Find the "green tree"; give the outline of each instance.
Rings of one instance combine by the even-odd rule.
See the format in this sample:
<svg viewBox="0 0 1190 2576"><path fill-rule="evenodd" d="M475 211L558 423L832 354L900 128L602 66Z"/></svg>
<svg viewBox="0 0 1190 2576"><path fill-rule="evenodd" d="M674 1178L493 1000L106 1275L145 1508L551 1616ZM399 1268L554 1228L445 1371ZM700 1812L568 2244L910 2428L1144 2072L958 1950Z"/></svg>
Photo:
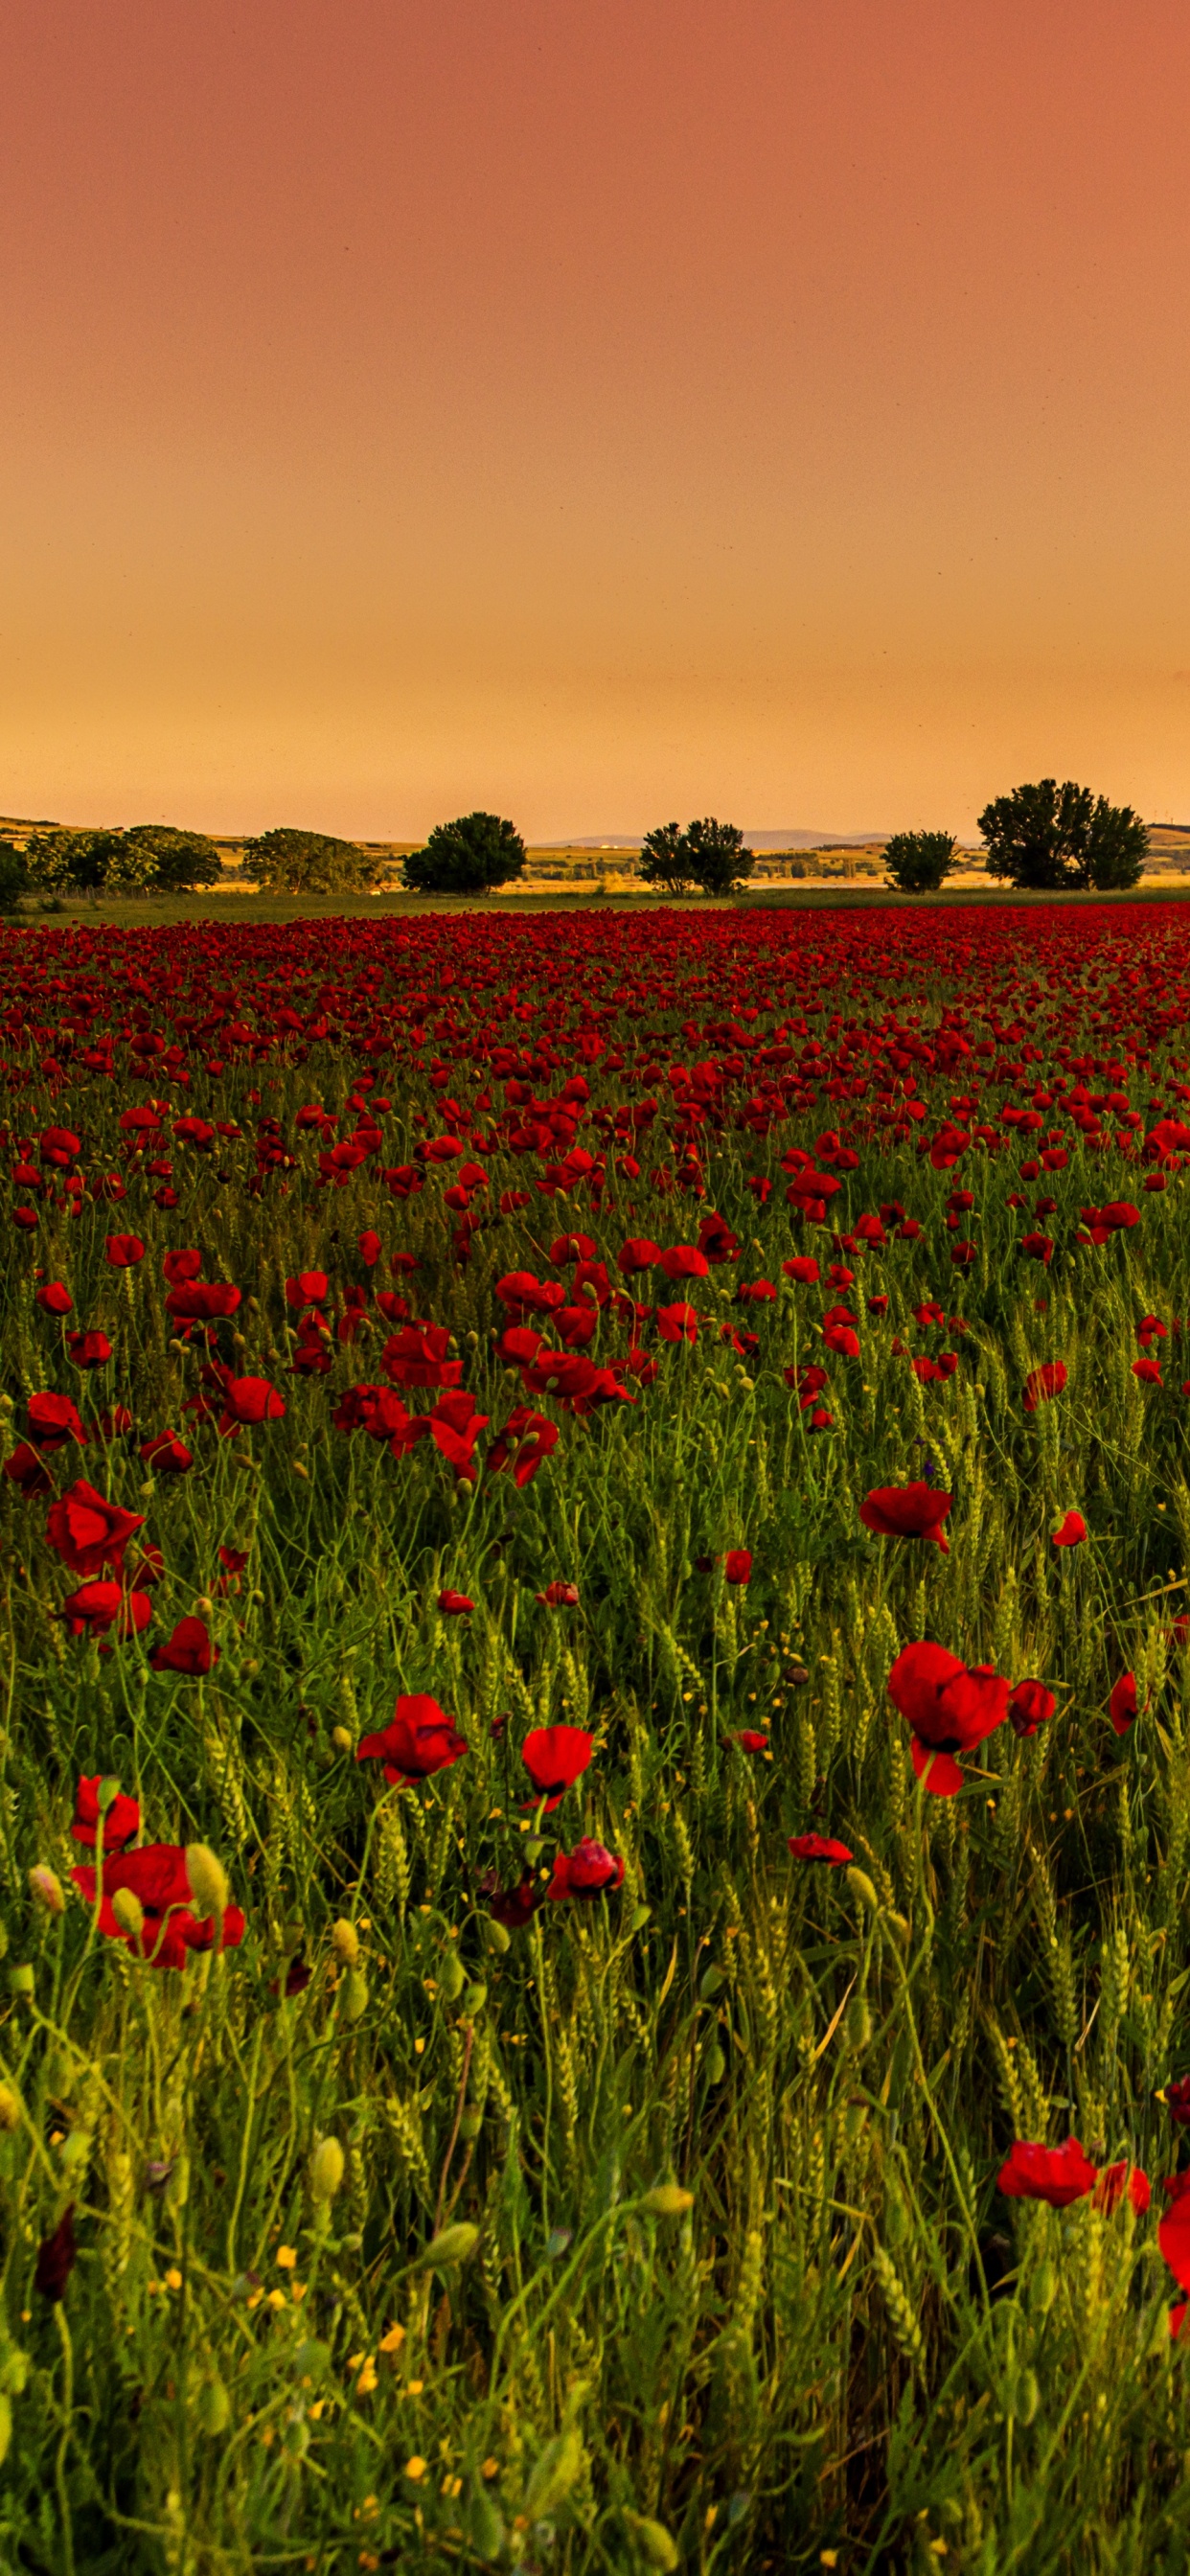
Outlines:
<svg viewBox="0 0 1190 2576"><path fill-rule="evenodd" d="M84 891L96 895L104 883L105 867L101 845L107 840L118 836L90 830L77 830L56 826L32 838L25 853L30 884L41 891L57 896Z"/></svg>
<svg viewBox="0 0 1190 2576"><path fill-rule="evenodd" d="M915 831L894 835L885 847L884 860L890 882L900 891L911 894L935 890L941 885L954 866L957 854L954 836L944 832Z"/></svg>
<svg viewBox="0 0 1190 2576"><path fill-rule="evenodd" d="M29 889L29 875L25 855L9 841L0 841L0 914L11 914L16 910L21 896Z"/></svg>
<svg viewBox="0 0 1190 2576"><path fill-rule="evenodd" d="M687 838L675 821L655 828L644 837L640 859L640 876L646 884L659 886L669 895L682 896L688 893L693 880Z"/></svg>
<svg viewBox="0 0 1190 2576"><path fill-rule="evenodd" d="M134 825L124 835L120 865L129 870L129 876L155 893L178 893L220 883L223 874L215 843L202 833L161 824Z"/></svg>
<svg viewBox="0 0 1190 2576"><path fill-rule="evenodd" d="M406 889L425 894L477 894L521 876L525 865L525 844L512 822L483 811L477 811L433 828L424 848L407 856L403 863L403 881Z"/></svg>
<svg viewBox="0 0 1190 2576"><path fill-rule="evenodd" d="M707 895L726 895L750 876L754 865L754 854L744 847L743 834L739 828L710 817L688 824L684 838L688 869L701 892Z"/></svg>
<svg viewBox="0 0 1190 2576"><path fill-rule="evenodd" d="M368 892L379 874L379 864L355 843L295 827L276 827L263 834L247 839L244 845L245 863L264 892L281 895L327 894L346 895Z"/></svg>
<svg viewBox="0 0 1190 2576"><path fill-rule="evenodd" d="M1131 807L1112 807L1105 798L1069 780L1060 787L1049 777L992 801L977 819L986 844L988 873L1023 889L1071 891L1130 887L1139 881L1148 847L1147 829Z"/></svg>

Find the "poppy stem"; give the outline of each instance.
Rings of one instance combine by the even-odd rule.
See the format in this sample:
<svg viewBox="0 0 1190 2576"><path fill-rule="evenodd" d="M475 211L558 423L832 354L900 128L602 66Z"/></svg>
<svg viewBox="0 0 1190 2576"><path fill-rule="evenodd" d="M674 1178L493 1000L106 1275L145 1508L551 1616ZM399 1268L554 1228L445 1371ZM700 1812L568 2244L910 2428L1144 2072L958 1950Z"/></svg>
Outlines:
<svg viewBox="0 0 1190 2576"><path fill-rule="evenodd" d="M62 2533L62 2560L64 2576L75 2576L75 2565L71 2509L66 2479L66 2462L71 2438L73 2409L73 2347L63 2301L59 2297L54 2306L55 2319L63 2351L64 2377L62 2409L63 2425L55 2460L55 2479Z"/></svg>

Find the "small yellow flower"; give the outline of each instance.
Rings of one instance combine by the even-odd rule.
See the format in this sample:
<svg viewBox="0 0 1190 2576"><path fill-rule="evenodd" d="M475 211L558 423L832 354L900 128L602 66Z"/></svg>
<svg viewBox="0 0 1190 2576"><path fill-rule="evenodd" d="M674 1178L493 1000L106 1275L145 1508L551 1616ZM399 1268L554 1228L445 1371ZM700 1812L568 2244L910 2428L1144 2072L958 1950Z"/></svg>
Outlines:
<svg viewBox="0 0 1190 2576"><path fill-rule="evenodd" d="M399 2323L392 2326L379 2343L379 2352L387 2354L395 2354L400 2348L406 2336L406 2329Z"/></svg>
<svg viewBox="0 0 1190 2576"><path fill-rule="evenodd" d="M423 2392L424 2382L420 2379L408 2381L406 2392L410 2397L417 2397Z"/></svg>
<svg viewBox="0 0 1190 2576"><path fill-rule="evenodd" d="M280 2288L274 2288L268 2294L268 2304L275 2309L285 2308L286 2302L285 2294Z"/></svg>
<svg viewBox="0 0 1190 2576"><path fill-rule="evenodd" d="M486 2479L490 2479L496 2476L499 2470L499 2461L493 2456L489 2456L482 2465L481 2475Z"/></svg>
<svg viewBox="0 0 1190 2576"><path fill-rule="evenodd" d="M279 2268L289 2270L295 2270L298 2258L295 2249L284 2245L277 2248L276 2261Z"/></svg>
<svg viewBox="0 0 1190 2576"><path fill-rule="evenodd" d="M165 2286L173 2292L181 2289L183 2282L183 2277L181 2271L175 2267L170 2267L165 2276Z"/></svg>
<svg viewBox="0 0 1190 2576"><path fill-rule="evenodd" d="M419 2481L424 2475L427 2464L423 2456L414 2454L406 2464L405 2473L414 2482Z"/></svg>
<svg viewBox="0 0 1190 2576"><path fill-rule="evenodd" d="M356 2385L356 2394L367 2395L374 2391L378 2383L378 2375L374 2360L369 2357L365 2361L359 2373Z"/></svg>
<svg viewBox="0 0 1190 2576"><path fill-rule="evenodd" d="M294 2279L291 2285L291 2298L294 2304L299 2304L306 2297L308 2285Z"/></svg>

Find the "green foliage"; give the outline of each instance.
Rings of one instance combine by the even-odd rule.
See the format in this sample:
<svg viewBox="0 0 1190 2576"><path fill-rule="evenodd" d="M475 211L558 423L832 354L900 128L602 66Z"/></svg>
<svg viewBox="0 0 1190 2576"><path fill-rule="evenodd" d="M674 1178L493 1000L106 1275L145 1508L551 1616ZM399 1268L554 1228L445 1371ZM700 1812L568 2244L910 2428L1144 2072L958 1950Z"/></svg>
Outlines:
<svg viewBox="0 0 1190 2576"><path fill-rule="evenodd" d="M643 840L640 867L642 879L677 897L688 893L692 886L705 895L724 896L751 875L755 855L744 848L742 831L736 826L721 823L714 818L691 821L683 832L675 822L654 828Z"/></svg>
<svg viewBox="0 0 1190 2576"><path fill-rule="evenodd" d="M223 873L216 844L202 833L159 824L148 824L132 827L123 836L124 853L120 864L145 869L139 881L153 893L170 894L220 884ZM120 880L109 871L108 883L113 889Z"/></svg>
<svg viewBox="0 0 1190 2576"><path fill-rule="evenodd" d="M244 844L245 863L263 890L274 894L354 894L368 892L379 874L378 863L355 843L295 827L276 827L261 835L250 838Z"/></svg>
<svg viewBox="0 0 1190 2576"><path fill-rule="evenodd" d="M883 856L889 880L903 893L917 893L936 890L951 872L957 855L955 838L946 832L915 831L894 835L887 844Z"/></svg>
<svg viewBox="0 0 1190 2576"><path fill-rule="evenodd" d="M30 882L29 872L24 854L7 841L0 841L0 914L9 914L16 910L22 895L28 891Z"/></svg>
<svg viewBox="0 0 1190 2576"><path fill-rule="evenodd" d="M693 881L687 837L675 821L652 829L644 838L639 865L640 876L646 884L658 886L668 894L677 897L687 894Z"/></svg>
<svg viewBox="0 0 1190 2576"><path fill-rule="evenodd" d="M482 810L434 827L424 849L408 855L403 862L403 882L408 889L425 894L479 894L522 876L525 862L525 844L512 822Z"/></svg>
<svg viewBox="0 0 1190 2576"><path fill-rule="evenodd" d="M1060 788L1052 777L1021 787L989 803L977 820L986 845L988 873L1027 890L1125 890L1139 881L1148 847L1147 829L1131 807L1112 807L1106 799L1068 779Z"/></svg>
<svg viewBox="0 0 1190 2576"><path fill-rule="evenodd" d="M165 825L147 824L129 829L68 830L57 827L38 835L30 842L25 861L28 885L58 896L81 893L100 895L170 894L219 883L222 873L215 845L205 835Z"/></svg>

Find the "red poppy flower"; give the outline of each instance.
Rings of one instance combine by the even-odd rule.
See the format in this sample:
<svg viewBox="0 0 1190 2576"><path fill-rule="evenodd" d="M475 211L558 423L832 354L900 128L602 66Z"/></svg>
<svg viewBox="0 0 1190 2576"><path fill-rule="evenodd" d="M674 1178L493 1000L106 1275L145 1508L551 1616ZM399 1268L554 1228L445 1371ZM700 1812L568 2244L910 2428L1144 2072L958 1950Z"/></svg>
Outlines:
<svg viewBox="0 0 1190 2576"><path fill-rule="evenodd" d="M74 1310L74 1301L63 1283L49 1281L36 1291L35 1303L43 1312L60 1317Z"/></svg>
<svg viewBox="0 0 1190 2576"><path fill-rule="evenodd" d="M177 1323L210 1322L229 1317L237 1312L242 1300L242 1290L229 1283L192 1281L172 1286L165 1300L166 1312Z"/></svg>
<svg viewBox="0 0 1190 2576"><path fill-rule="evenodd" d="M1007 1713L1010 1684L986 1667L970 1668L934 1642L924 1641L905 1647L892 1666L887 1685L889 1696L912 1729L911 1758L915 1772L932 1795L953 1795L963 1786L963 1773L952 1757L958 1751L970 1752L999 1727Z"/></svg>
<svg viewBox="0 0 1190 2576"><path fill-rule="evenodd" d="M569 1856L560 1852L555 1856L552 1879L546 1892L550 1902L559 1902L571 1897L588 1901L621 1886L624 1876L623 1858L614 1857L601 1843L584 1837Z"/></svg>
<svg viewBox="0 0 1190 2576"><path fill-rule="evenodd" d="M1055 1547L1064 1548L1075 1546L1086 1540L1088 1532L1083 1515L1072 1509L1066 1512L1059 1528L1052 1533L1052 1543Z"/></svg>
<svg viewBox="0 0 1190 2576"><path fill-rule="evenodd" d="M859 1507L859 1518L866 1527L878 1534L910 1538L919 1537L938 1545L943 1552L949 1552L949 1544L941 1529L941 1523L948 1516L953 1499L951 1493L937 1491L923 1482L915 1482L903 1487L890 1486L871 1490Z"/></svg>
<svg viewBox="0 0 1190 2576"><path fill-rule="evenodd" d="M205 1675L220 1658L220 1650L214 1646L205 1622L197 1616L186 1616L178 1622L169 1638L151 1650L148 1660L153 1670L195 1677Z"/></svg>
<svg viewBox="0 0 1190 2576"><path fill-rule="evenodd" d="M1131 1364L1131 1372L1140 1382L1163 1386L1162 1368L1160 1361L1147 1356L1139 1358Z"/></svg>
<svg viewBox="0 0 1190 2576"><path fill-rule="evenodd" d="M488 1898L488 1911L495 1920L509 1930L523 1928L530 1920L544 1898L544 1891L529 1870L525 1870L517 1886L508 1890L501 1886L494 1871L486 1873L479 1883L480 1892Z"/></svg>
<svg viewBox="0 0 1190 2576"><path fill-rule="evenodd" d="M3 1463L3 1475L17 1487L28 1500L54 1492L53 1482L38 1453L28 1442L21 1441Z"/></svg>
<svg viewBox="0 0 1190 2576"><path fill-rule="evenodd" d="M998 2176L998 2187L1005 2196L1043 2201L1053 2208L1064 2209L1093 2190L1098 2179L1098 2170L1087 2158L1078 2140L1072 2137L1055 2149L1036 2142L1015 2142Z"/></svg>
<svg viewBox="0 0 1190 2576"><path fill-rule="evenodd" d="M693 1246L681 1245L662 1251L654 1264L669 1281L706 1277L710 1266L706 1253Z"/></svg>
<svg viewBox="0 0 1190 2576"><path fill-rule="evenodd" d="M104 1851L110 1855L134 1839L140 1828L140 1808L135 1798L118 1791L103 1816ZM77 1790L74 1814L70 1830L74 1840L89 1848L95 1848L100 1814L98 1794L104 1774L80 1777Z"/></svg>
<svg viewBox="0 0 1190 2576"><path fill-rule="evenodd" d="M370 1269L376 1265L382 1250L382 1242L380 1236L372 1229L366 1229L357 1236L357 1248L360 1258L366 1267Z"/></svg>
<svg viewBox="0 0 1190 2576"><path fill-rule="evenodd" d="M87 1481L79 1478L53 1506L47 1516L46 1540L68 1568L83 1575L95 1575L105 1564L120 1568L129 1539L145 1525L143 1516L130 1513L106 1501Z"/></svg>
<svg viewBox="0 0 1190 2576"><path fill-rule="evenodd" d="M141 1459L156 1474L180 1474L188 1471L193 1462L193 1453L175 1433L167 1429L140 1445L138 1454Z"/></svg>
<svg viewBox="0 0 1190 2576"><path fill-rule="evenodd" d="M522 1756L534 1788L535 1798L523 1803L531 1805L544 1796L547 1812L552 1812L590 1763L594 1740L590 1732L570 1726L559 1725L531 1730L522 1747Z"/></svg>
<svg viewBox="0 0 1190 2576"><path fill-rule="evenodd" d="M385 1729L362 1738L357 1749L356 1760L379 1759L384 1763L385 1777L389 1784L426 1778L458 1761L469 1750L466 1739L456 1728L452 1718L426 1693L398 1697L393 1721Z"/></svg>
<svg viewBox="0 0 1190 2576"><path fill-rule="evenodd" d="M72 1635L77 1637L85 1633L99 1635L115 1627L120 1636L138 1634L148 1625L152 1614L152 1604L146 1592L135 1589L128 1591L115 1580L85 1582L66 1599L59 1614L66 1622Z"/></svg>
<svg viewBox="0 0 1190 2576"><path fill-rule="evenodd" d="M808 1256L799 1256L781 1261L782 1272L797 1283L809 1285L818 1283L821 1276L819 1264L815 1258Z"/></svg>
<svg viewBox="0 0 1190 2576"><path fill-rule="evenodd" d="M727 1551L723 1561L724 1577L728 1585L747 1586L750 1581L753 1561L751 1552L745 1548Z"/></svg>
<svg viewBox="0 0 1190 2576"><path fill-rule="evenodd" d="M108 1265L114 1268L130 1268L138 1265L144 1258L145 1246L142 1240L133 1234L114 1234L107 1237L105 1243L105 1255Z"/></svg>
<svg viewBox="0 0 1190 2576"><path fill-rule="evenodd" d="M1126 2159L1115 2163L1102 2171L1095 2190L1094 2206L1107 2215L1111 2215L1126 2195L1136 2215L1144 2215L1151 2203L1151 2189L1148 2177L1142 2167L1130 2165Z"/></svg>
<svg viewBox="0 0 1190 2576"><path fill-rule="evenodd" d="M165 1253L162 1270L169 1287L179 1286L197 1279L202 1266L202 1253L196 1249L186 1248Z"/></svg>
<svg viewBox="0 0 1190 2576"><path fill-rule="evenodd" d="M1047 1267L1051 1263L1054 1246L1052 1238L1040 1233L1028 1233L1021 1240L1020 1249L1026 1256L1038 1259Z"/></svg>
<svg viewBox="0 0 1190 2576"><path fill-rule="evenodd" d="M1009 1697L1008 1716L1015 1735L1021 1739L1035 1735L1039 1725L1051 1720L1057 1705L1056 1696L1045 1686L1035 1679L1023 1679L1012 1686Z"/></svg>
<svg viewBox="0 0 1190 2576"><path fill-rule="evenodd" d="M1126 1672L1116 1681L1111 1693L1109 1703L1109 1715L1112 1726L1117 1735L1121 1737L1129 1731L1138 1713L1137 1689L1134 1672Z"/></svg>
<svg viewBox="0 0 1190 2576"><path fill-rule="evenodd" d="M521 1490L530 1483L558 1443L560 1435L556 1425L527 1405L516 1408L488 1450L485 1464L490 1472L499 1473L511 1466L515 1485Z"/></svg>
<svg viewBox="0 0 1190 2576"><path fill-rule="evenodd" d="M769 1738L767 1733L751 1730L742 1730L734 1733L727 1741L735 1744L744 1752L750 1754L758 1754L766 1752L769 1748Z"/></svg>
<svg viewBox="0 0 1190 2576"><path fill-rule="evenodd" d="M460 1592L448 1588L441 1591L438 1596L437 1606L441 1614L451 1616L461 1616L472 1612L475 1606L474 1601L468 1596Z"/></svg>
<svg viewBox="0 0 1190 2576"><path fill-rule="evenodd" d="M381 1357L381 1366L393 1384L404 1387L458 1388L462 1377L462 1359L448 1360L446 1354L452 1337L446 1326L410 1323L402 1327L386 1344Z"/></svg>
<svg viewBox="0 0 1190 2576"><path fill-rule="evenodd" d="M674 1344L684 1341L688 1346L696 1343L698 1336L698 1312L690 1303L681 1302L657 1307L656 1322L659 1335L664 1342Z"/></svg>
<svg viewBox="0 0 1190 2576"><path fill-rule="evenodd" d="M579 1599L578 1587L572 1582L556 1579L534 1597L539 1605L557 1608L577 1606Z"/></svg>
<svg viewBox="0 0 1190 2576"><path fill-rule="evenodd" d="M254 1376L236 1378L229 1375L225 1380L223 1390L223 1412L217 1427L221 1436L227 1437L243 1426L252 1426L285 1416L286 1407L283 1399L265 1378Z"/></svg>
<svg viewBox="0 0 1190 2576"><path fill-rule="evenodd" d="M1049 1362L1034 1368L1027 1377L1023 1401L1025 1411L1034 1412L1040 1403L1049 1401L1063 1391L1067 1383L1067 1369L1062 1362Z"/></svg>
<svg viewBox="0 0 1190 2576"><path fill-rule="evenodd" d="M309 1303L319 1303L326 1299L329 1284L327 1274L321 1270L310 1270L285 1278L285 1301L290 1308L299 1309Z"/></svg>
<svg viewBox="0 0 1190 2576"><path fill-rule="evenodd" d="M1180 2126L1190 2125L1190 2076L1184 2076L1167 2084L1157 2098L1163 2100L1175 2125Z"/></svg>
<svg viewBox="0 0 1190 2576"><path fill-rule="evenodd" d="M791 1854L798 1859L823 1862L832 1867L842 1867L853 1861L853 1852L843 1843L811 1833L789 1838L788 1847Z"/></svg>
<svg viewBox="0 0 1190 2576"><path fill-rule="evenodd" d="M54 2232L40 2242L34 2274L34 2288L53 2303L61 2301L77 2258L77 2251L73 2228L74 2202L68 2205Z"/></svg>
<svg viewBox="0 0 1190 2576"><path fill-rule="evenodd" d="M97 1329L67 1333L67 1347L72 1362L81 1369L104 1366L109 1363L113 1355L112 1344L104 1332Z"/></svg>
<svg viewBox="0 0 1190 2576"><path fill-rule="evenodd" d="M661 1260L660 1248L648 1238L630 1238L625 1242L617 1256L617 1267L624 1276L648 1269Z"/></svg>
<svg viewBox="0 0 1190 2576"><path fill-rule="evenodd" d="M1182 2289L1190 2291L1190 2169L1164 2179L1162 2187L1171 2198L1171 2206L1160 2219L1157 2230L1158 2244L1162 2254Z"/></svg>
<svg viewBox="0 0 1190 2576"><path fill-rule="evenodd" d="M104 1858L99 1913L99 1931L159 1967L184 1968L188 1953L213 1949L217 1935L216 1917L196 1917L185 1847L157 1844ZM123 1929L114 1912L112 1899L123 1889L136 1898L144 1913L140 1933ZM244 1937L245 1917L239 1906L227 1905L222 1918L222 1949L238 1947ZM70 1874L90 1907L96 1903L97 1873L93 1866L79 1865Z"/></svg>

